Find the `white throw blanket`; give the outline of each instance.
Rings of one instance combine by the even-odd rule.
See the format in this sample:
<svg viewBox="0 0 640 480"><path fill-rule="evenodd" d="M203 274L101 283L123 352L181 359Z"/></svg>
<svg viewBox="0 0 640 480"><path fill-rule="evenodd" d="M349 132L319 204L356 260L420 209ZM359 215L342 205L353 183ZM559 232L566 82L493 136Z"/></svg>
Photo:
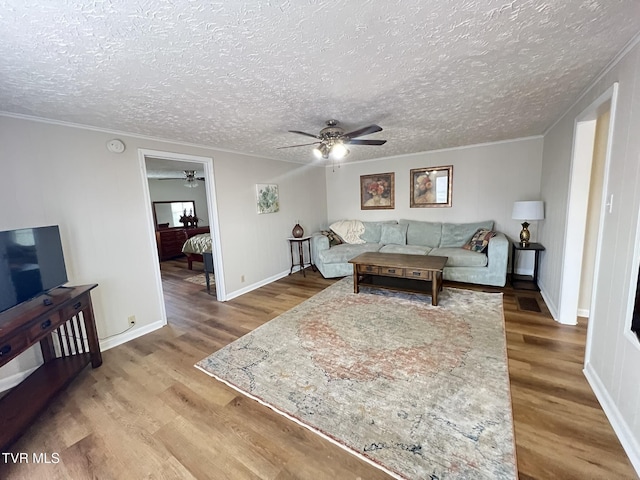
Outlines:
<svg viewBox="0 0 640 480"><path fill-rule="evenodd" d="M329 228L338 235L340 236L345 243L355 244L367 243L359 237L364 233L365 229L363 222L356 220L343 220L331 224Z"/></svg>

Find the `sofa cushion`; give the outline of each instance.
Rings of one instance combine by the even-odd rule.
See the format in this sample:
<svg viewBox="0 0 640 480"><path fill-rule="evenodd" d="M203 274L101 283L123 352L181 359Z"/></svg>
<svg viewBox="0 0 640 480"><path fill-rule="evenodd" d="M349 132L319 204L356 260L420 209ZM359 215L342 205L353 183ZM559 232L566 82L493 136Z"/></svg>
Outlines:
<svg viewBox="0 0 640 480"><path fill-rule="evenodd" d="M343 243L342 239L336 233L331 230L324 230L320 232L322 235L326 236L329 241L330 246L333 246L338 245Z"/></svg>
<svg viewBox="0 0 640 480"><path fill-rule="evenodd" d="M359 244L366 242L359 237L364 231L364 223L358 220L341 220L330 225L330 229L340 236L340 237L345 243L354 244Z"/></svg>
<svg viewBox="0 0 640 480"><path fill-rule="evenodd" d="M382 228L382 224L398 224L394 219L389 221L373 222L363 222L365 228L364 233L359 237L367 243L383 243L380 240Z"/></svg>
<svg viewBox="0 0 640 480"><path fill-rule="evenodd" d="M478 229L471 239L462 247L464 249L482 253L487 247L491 238L495 236L495 232L489 230L483 229Z"/></svg>
<svg viewBox="0 0 640 480"><path fill-rule="evenodd" d="M381 229L381 233L380 242L385 245L390 244L402 245L406 245L406 240L407 224L383 224Z"/></svg>
<svg viewBox="0 0 640 480"><path fill-rule="evenodd" d="M432 222L408 220L400 219L398 224L408 224L407 235L407 245L417 245L435 248L440 246L442 229L442 223L438 222Z"/></svg>
<svg viewBox="0 0 640 480"><path fill-rule="evenodd" d="M488 262L486 254L463 249L458 247L444 247L432 249L429 253L430 256L443 256L448 257L446 265L448 267L486 267Z"/></svg>
<svg viewBox="0 0 640 480"><path fill-rule="evenodd" d="M350 244L344 243L330 248L329 250L323 250L318 252L318 258L324 263L345 263L359 255L366 252L377 252L383 245L376 243Z"/></svg>
<svg viewBox="0 0 640 480"><path fill-rule="evenodd" d="M428 255L432 248L428 247L415 245L403 245L389 244L384 246L378 250L382 253L396 253L403 254L424 255Z"/></svg>
<svg viewBox="0 0 640 480"><path fill-rule="evenodd" d="M469 241L478 229L493 230L493 221L484 221L486 222L468 223L442 223L442 236L439 247L461 247Z"/></svg>

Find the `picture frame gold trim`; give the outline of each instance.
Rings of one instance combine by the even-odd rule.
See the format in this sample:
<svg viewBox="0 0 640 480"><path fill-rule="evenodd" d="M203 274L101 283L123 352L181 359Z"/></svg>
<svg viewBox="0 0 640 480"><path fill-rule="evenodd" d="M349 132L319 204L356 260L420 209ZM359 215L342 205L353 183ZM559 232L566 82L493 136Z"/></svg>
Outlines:
<svg viewBox="0 0 640 480"><path fill-rule="evenodd" d="M410 208L452 207L452 188L453 166L448 166L429 167L414 169L410 169Z"/></svg>
<svg viewBox="0 0 640 480"><path fill-rule="evenodd" d="M360 175L360 196L361 210L395 209L395 172L387 172L378 174Z"/></svg>

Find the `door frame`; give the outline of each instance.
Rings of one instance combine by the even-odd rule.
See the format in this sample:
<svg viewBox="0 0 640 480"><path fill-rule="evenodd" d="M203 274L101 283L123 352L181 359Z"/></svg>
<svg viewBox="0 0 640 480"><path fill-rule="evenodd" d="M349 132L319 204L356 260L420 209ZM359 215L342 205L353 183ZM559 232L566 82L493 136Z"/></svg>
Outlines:
<svg viewBox="0 0 640 480"><path fill-rule="evenodd" d="M224 280L224 272L222 251L220 243L220 231L218 210L214 177L213 158L186 154L138 148L139 165L142 175L143 190L146 201L147 228L150 245L153 245L153 249L156 260L155 278L160 298L164 298L160 268L160 261L156 246L155 229L151 198L147 178L146 157L158 158L169 161L195 163L202 165L204 172L207 206L211 234L213 239L212 246L212 253L216 282L216 297L218 301L226 301L227 295ZM162 301L162 313L165 324L167 319L165 305Z"/></svg>

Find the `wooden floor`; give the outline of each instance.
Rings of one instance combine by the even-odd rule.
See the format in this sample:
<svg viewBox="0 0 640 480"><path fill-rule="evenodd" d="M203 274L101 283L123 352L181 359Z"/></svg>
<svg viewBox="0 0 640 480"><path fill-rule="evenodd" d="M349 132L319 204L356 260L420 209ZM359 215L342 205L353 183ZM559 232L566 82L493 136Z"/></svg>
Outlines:
<svg viewBox="0 0 640 480"><path fill-rule="evenodd" d="M194 363L334 283L307 269L306 278L297 273L225 303L220 303L202 287L182 280L195 273L187 270L184 261L163 262L162 268L169 326L105 352L103 365L99 369L86 369L13 447L13 453L28 453L29 463L11 464L0 458L0 478L5 479L274 479L374 479L389 479L384 473L311 432L221 384L193 367ZM519 475L521 479L614 479L637 478L604 414L582 374L586 325L562 326L552 320L539 294L488 288L484 291L503 291ZM59 463L34 464L32 454L47 454L50 461L59 456Z"/></svg>

